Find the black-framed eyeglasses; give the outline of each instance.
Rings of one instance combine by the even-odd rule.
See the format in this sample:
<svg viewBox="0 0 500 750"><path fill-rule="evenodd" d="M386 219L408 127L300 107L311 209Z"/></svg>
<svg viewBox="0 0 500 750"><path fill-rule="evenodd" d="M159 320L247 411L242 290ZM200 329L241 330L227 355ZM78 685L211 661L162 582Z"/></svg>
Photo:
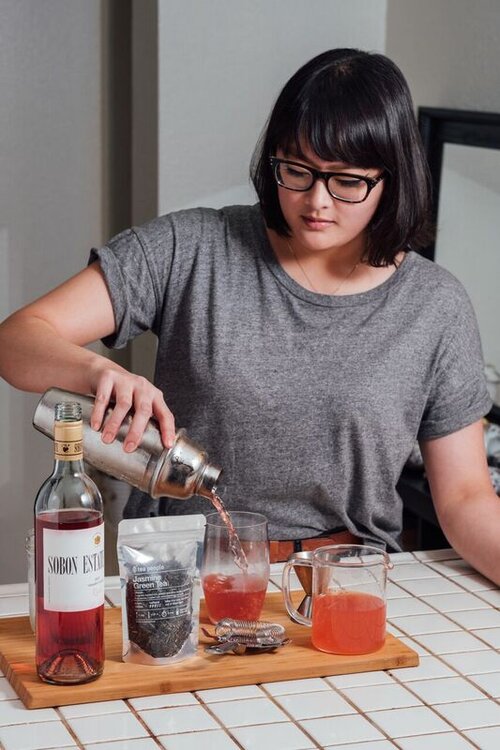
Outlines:
<svg viewBox="0 0 500 750"><path fill-rule="evenodd" d="M305 192L312 188L318 179L323 180L331 197L337 200L350 203L359 203L364 202L373 189L385 176L384 172L376 178L372 178L357 174L345 172L320 171L296 162L279 158L272 156L270 162L277 184L289 190Z"/></svg>

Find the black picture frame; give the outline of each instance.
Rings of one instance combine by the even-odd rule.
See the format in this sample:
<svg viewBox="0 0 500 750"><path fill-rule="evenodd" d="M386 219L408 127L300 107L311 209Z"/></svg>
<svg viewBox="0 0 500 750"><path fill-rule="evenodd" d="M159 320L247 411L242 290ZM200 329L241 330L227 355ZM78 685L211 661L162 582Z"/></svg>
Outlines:
<svg viewBox="0 0 500 750"><path fill-rule="evenodd" d="M437 223L441 176L444 147L446 143L500 150L500 113L425 107L419 107L418 112L418 124L429 166L432 184L432 211L433 223ZM490 421L500 425L500 406L495 404L487 416ZM418 251L425 257L431 260L435 259L435 241L428 246Z"/></svg>

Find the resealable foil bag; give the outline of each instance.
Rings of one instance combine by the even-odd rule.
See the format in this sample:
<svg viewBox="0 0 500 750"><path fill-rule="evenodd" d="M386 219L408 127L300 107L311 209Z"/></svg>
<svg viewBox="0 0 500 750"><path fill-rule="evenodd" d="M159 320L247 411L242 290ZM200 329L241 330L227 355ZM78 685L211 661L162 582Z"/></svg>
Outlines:
<svg viewBox="0 0 500 750"><path fill-rule="evenodd" d="M164 665L174 663L194 655L197 650L198 638L200 588L200 568L205 522L205 517L200 514L169 517L165 516L122 520L118 526L117 548L122 596L122 623L123 643L122 656L124 661L152 665Z"/></svg>

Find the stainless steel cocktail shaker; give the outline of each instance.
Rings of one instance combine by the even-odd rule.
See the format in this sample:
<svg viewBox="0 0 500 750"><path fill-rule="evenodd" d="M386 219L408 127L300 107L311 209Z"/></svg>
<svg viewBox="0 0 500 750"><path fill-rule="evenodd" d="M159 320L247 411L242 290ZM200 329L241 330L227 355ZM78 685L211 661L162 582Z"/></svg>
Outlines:
<svg viewBox="0 0 500 750"><path fill-rule="evenodd" d="M66 401L78 401L82 408L84 460L97 469L146 492L153 498L167 496L183 500L197 494L210 499L222 472L221 468L209 462L207 454L195 443L187 437L185 430L181 429L177 432L174 444L170 450L163 446L158 426L154 420L150 420L139 446L133 453L126 453L123 449L123 444L131 422L131 416L126 417L113 443L103 443L100 432L93 430L89 424L94 402L94 396L82 395L52 387L44 393L36 408L33 419L34 427L47 436L53 438L55 404Z"/></svg>

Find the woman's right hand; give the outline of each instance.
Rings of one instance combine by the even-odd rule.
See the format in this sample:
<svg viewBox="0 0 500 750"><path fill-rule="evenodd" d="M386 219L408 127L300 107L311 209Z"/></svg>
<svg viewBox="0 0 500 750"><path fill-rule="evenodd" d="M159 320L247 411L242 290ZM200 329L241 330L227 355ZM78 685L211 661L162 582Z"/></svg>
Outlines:
<svg viewBox="0 0 500 750"><path fill-rule="evenodd" d="M95 398L95 403L91 416L91 427L96 430L102 430L102 440L106 443L112 442L127 415L132 411L132 421L124 442L124 450L132 453L138 446L149 420L152 416L158 423L163 444L167 448L172 447L175 437L175 422L173 414L165 403L163 393L144 377L133 374L106 359L99 363L95 371L91 375L91 385ZM106 415L110 402L114 402L110 414Z"/></svg>

